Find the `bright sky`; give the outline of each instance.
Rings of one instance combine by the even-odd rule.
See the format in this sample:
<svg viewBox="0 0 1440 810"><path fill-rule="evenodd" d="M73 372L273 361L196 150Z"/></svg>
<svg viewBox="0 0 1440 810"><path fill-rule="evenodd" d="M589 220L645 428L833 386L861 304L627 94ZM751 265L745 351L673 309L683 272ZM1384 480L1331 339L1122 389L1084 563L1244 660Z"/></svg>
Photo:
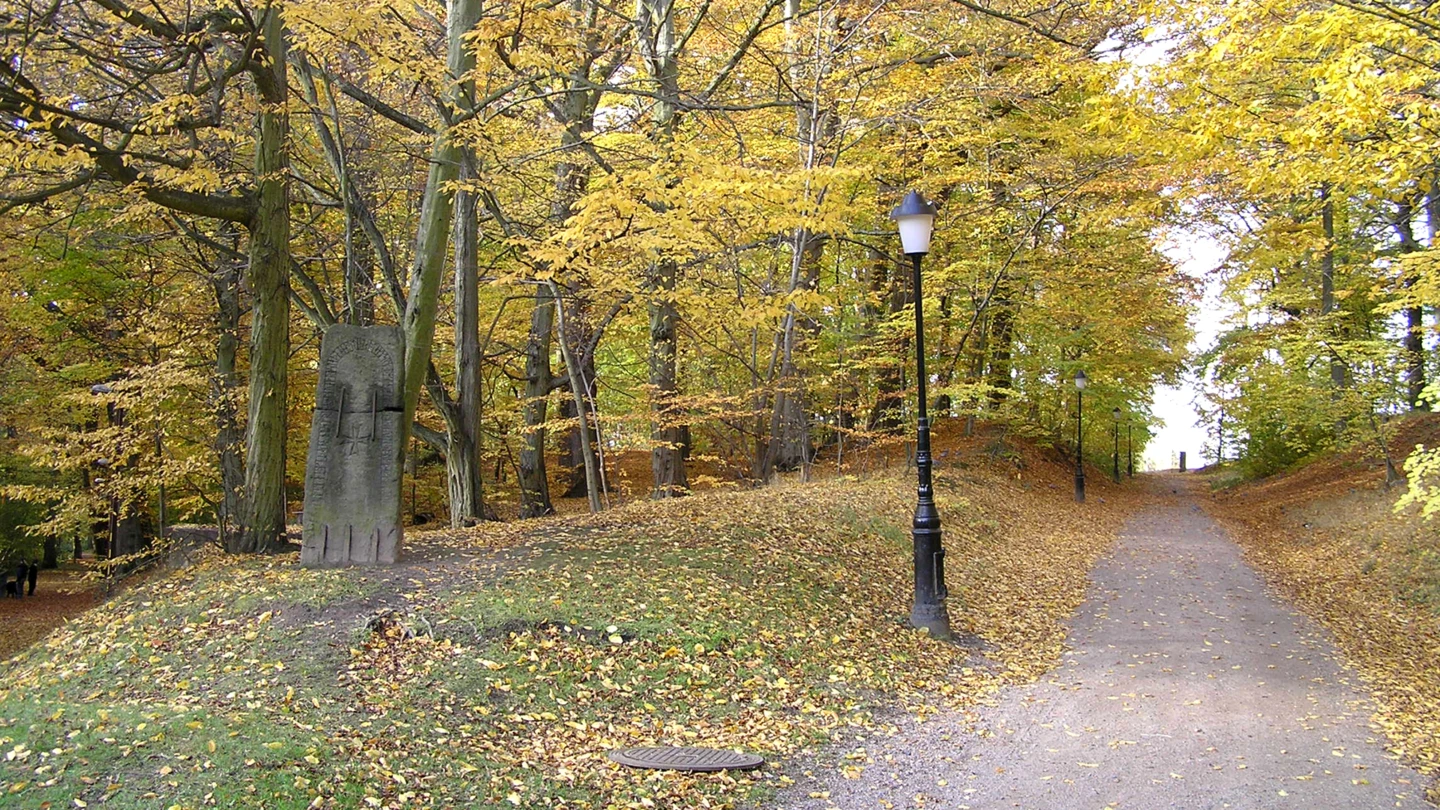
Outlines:
<svg viewBox="0 0 1440 810"><path fill-rule="evenodd" d="M1189 319L1197 334L1191 346L1192 352L1207 349L1213 345L1232 309L1224 305L1219 296L1219 285L1210 274L1225 258L1226 248L1205 232L1175 229L1168 232L1161 251L1179 264L1183 272L1205 282L1203 299ZM1198 416L1195 406L1200 391L1193 380L1187 378L1180 387L1156 386L1152 413L1164 422L1143 455L1143 469L1169 469L1177 466L1178 452L1187 452L1187 465L1191 468L1203 466L1202 451L1207 439L1205 430L1197 424Z"/></svg>

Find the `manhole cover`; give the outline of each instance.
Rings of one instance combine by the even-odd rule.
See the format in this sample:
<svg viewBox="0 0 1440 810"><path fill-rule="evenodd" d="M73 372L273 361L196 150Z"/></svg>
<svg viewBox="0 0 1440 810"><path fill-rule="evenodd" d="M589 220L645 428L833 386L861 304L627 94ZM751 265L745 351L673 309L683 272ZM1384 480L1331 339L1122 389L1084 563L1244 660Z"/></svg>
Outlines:
<svg viewBox="0 0 1440 810"><path fill-rule="evenodd" d="M637 747L609 751L608 757L619 764L637 768L707 772L726 770L742 770L760 767L764 761L760 756L727 750L693 747Z"/></svg>

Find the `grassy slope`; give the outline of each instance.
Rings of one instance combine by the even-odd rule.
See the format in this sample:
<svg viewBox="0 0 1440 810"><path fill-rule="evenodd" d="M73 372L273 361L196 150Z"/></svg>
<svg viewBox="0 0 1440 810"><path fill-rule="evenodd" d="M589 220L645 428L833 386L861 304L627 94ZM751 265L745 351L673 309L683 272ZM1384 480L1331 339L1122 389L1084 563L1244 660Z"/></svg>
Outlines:
<svg viewBox="0 0 1440 810"><path fill-rule="evenodd" d="M1375 698L1375 721L1387 732L1393 748L1430 777L1440 775L1440 556L1435 523L1425 524L1414 510L1396 514L1392 507L1404 486L1385 492L1383 467L1363 449L1313 462L1293 472L1243 486L1217 495L1212 510L1226 522L1269 581L1332 633L1344 655L1368 683ZM1429 415L1408 420L1393 445L1401 456L1418 442L1433 446L1440 437L1440 418Z"/></svg>
<svg viewBox="0 0 1440 810"><path fill-rule="evenodd" d="M938 474L955 626L990 641L994 666L976 667L964 649L904 628L911 578L908 521L914 489L900 474L629 505L607 513L412 537L407 564L388 570L307 571L292 559L213 559L141 586L69 624L0 671L0 805L22 807L308 807L357 806L722 807L762 796L785 777L775 770L700 776L625 770L604 759L608 748L648 744L702 744L756 751L775 759L824 740L830 729L870 722L874 711L901 706L917 714L945 701L964 702L1005 682L1032 677L1053 663L1063 640L1062 620L1080 602L1089 565L1108 546L1129 500L1100 482L1083 512L1071 504L1068 471L1029 452L1022 466L1006 461L947 467Z"/></svg>

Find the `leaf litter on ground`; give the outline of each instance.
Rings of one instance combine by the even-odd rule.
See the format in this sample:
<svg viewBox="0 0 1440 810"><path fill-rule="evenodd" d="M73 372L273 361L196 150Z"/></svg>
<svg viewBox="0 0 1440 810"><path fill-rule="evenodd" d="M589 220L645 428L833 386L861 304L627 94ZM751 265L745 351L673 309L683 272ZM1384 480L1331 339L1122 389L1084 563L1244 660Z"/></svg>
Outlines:
<svg viewBox="0 0 1440 810"><path fill-rule="evenodd" d="M1224 522L1271 585L1330 632L1345 661L1359 673L1373 702L1372 722L1384 732L1391 749L1431 780L1440 779L1440 644L1440 555L1435 552L1435 524L1423 522L1416 509L1394 510L1399 490L1385 490L1383 466L1362 447L1313 461L1300 469L1216 494L1210 509ZM1394 446L1434 445L1440 437L1440 420L1428 414L1406 420ZM1426 795L1432 803L1440 799L1440 783L1433 782Z"/></svg>

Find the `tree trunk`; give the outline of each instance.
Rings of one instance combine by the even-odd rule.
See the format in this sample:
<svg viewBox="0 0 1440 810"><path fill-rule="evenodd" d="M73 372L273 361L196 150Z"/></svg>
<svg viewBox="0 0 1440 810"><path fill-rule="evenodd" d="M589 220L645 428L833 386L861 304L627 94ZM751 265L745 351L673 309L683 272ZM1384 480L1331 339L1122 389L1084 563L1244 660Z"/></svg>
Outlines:
<svg viewBox="0 0 1440 810"><path fill-rule="evenodd" d="M526 349L526 377L525 396L522 407L524 445L519 455L518 472L521 495L520 517L536 517L553 513L549 490L545 461L546 431L543 425L547 417L548 396L552 387L550 360L555 303L547 286L539 284Z"/></svg>
<svg viewBox="0 0 1440 810"><path fill-rule="evenodd" d="M942 293L939 298L940 336L935 345L939 348L938 354L943 357L951 343L951 334L953 330L953 319L952 314L953 304L951 295ZM931 418L935 420L949 416L954 404L951 395L947 393L939 393L933 403ZM949 386L953 381L955 365L946 363L936 376L937 387Z"/></svg>
<svg viewBox="0 0 1440 810"><path fill-rule="evenodd" d="M667 259L656 263L651 280L653 298L649 308L650 326L649 378L652 400L652 497L659 499L682 496L689 493L687 474L684 460L687 443L684 433L683 413L675 404L678 389L677 366L677 325L679 317L674 295L678 269L674 261Z"/></svg>
<svg viewBox="0 0 1440 810"><path fill-rule="evenodd" d="M891 434L898 433L901 427L901 412L904 394L903 390L902 361L908 350L908 342L901 337L886 341L878 341L877 345L888 343L891 350L885 352L884 362L878 365L876 373L876 399L867 424L867 430ZM867 333L872 336L878 332L879 322L883 317L892 316L902 310L907 302L905 290L895 279L890 256L878 250L872 250L870 256L870 297L880 301L866 305Z"/></svg>
<svg viewBox="0 0 1440 810"><path fill-rule="evenodd" d="M344 322L355 325L370 325L374 323L374 266L376 258L372 234L367 230L368 212L364 211L356 181L363 179L349 161L342 128L342 120L335 102L333 89L327 81L325 97L321 97L310 63L303 53L292 61L299 75L299 87L309 109L314 132L320 141L321 151L339 186L340 200L344 214L343 246ZM354 135L354 149L363 154L371 145L368 131L362 127ZM363 239L357 238L357 229L365 231Z"/></svg>
<svg viewBox="0 0 1440 810"><path fill-rule="evenodd" d="M1421 396L1426 385L1425 356L1423 341L1423 310L1417 306L1405 308L1406 328L1402 343L1404 360L1407 403L1412 410L1426 410L1427 406ZM1420 250L1421 246L1414 233L1413 224L1414 207L1409 202L1402 202L1398 204L1394 225L1400 240L1400 252L1402 256ZM1414 286L1418 279L1414 273L1406 272L1402 280L1403 287L1408 290Z"/></svg>
<svg viewBox="0 0 1440 810"><path fill-rule="evenodd" d="M111 493L109 523L110 534L108 547L111 559L125 557L136 553L147 545L141 518L146 508L146 492L142 486L126 485L123 478L117 474L117 468L113 465L108 469L109 477L107 483ZM126 410L112 402L107 405L107 418L111 427L122 427L126 421ZM134 471L140 462L139 454L130 454L122 467L128 471Z"/></svg>
<svg viewBox="0 0 1440 810"><path fill-rule="evenodd" d="M585 496L589 483L586 466L594 463L593 453L598 446L599 438L593 423L579 417L576 402L584 401L586 411L594 413L597 379L593 352L586 350L596 339L595 330L590 318L590 306L582 291L576 287L569 287L571 308L565 311L564 297L556 296L556 304L562 347L566 347L579 367L577 375L570 375L567 361L567 377L582 379L586 387L578 400L574 396L563 398L560 404L560 417L570 421L561 440L559 462L566 482L560 498Z"/></svg>
<svg viewBox="0 0 1440 810"><path fill-rule="evenodd" d="M760 464L759 477L766 481L775 469L788 470L803 466L813 456L804 386L795 358L800 338L799 310L790 304L778 339L779 377L771 377L775 382L774 398L769 423L769 438ZM800 0L785 0L783 8L786 48L790 60L787 69L791 86L798 95L795 107L795 128L798 161L803 170L810 171L827 162L824 149L832 137L835 117L828 109L821 111L819 98L825 77L830 73L829 63L819 52L807 57L798 24L802 10ZM818 287L820 261L826 239L804 227L797 227L791 237L792 261L787 293ZM824 202L825 189L814 190L806 183L806 204L818 206ZM813 335L816 325L812 324L809 330Z"/></svg>
<svg viewBox="0 0 1440 810"><path fill-rule="evenodd" d="M559 303L545 282L539 282L526 351L526 400L522 409L525 445L520 454L518 472L522 495L521 517L531 517L553 513L546 472L545 430L539 426L546 420L548 394L554 386L550 363L551 343ZM579 160L578 155L593 129L595 106L600 96L592 88L589 63L577 66L566 78L560 101L553 111L564 128L560 141L561 159L555 168L553 196L548 218L552 226L561 227L574 212L574 204L583 193L589 176L589 166Z"/></svg>
<svg viewBox="0 0 1440 810"><path fill-rule="evenodd" d="M1322 188L1321 195L1323 203L1321 213L1323 234L1325 243L1321 257L1321 317L1330 316L1335 310L1334 281L1335 257L1335 235L1333 202L1328 184ZM1329 366L1332 388L1337 392L1345 386L1345 370L1341 359L1332 349ZM1332 337L1339 338L1339 330L1327 323L1327 327Z"/></svg>
<svg viewBox="0 0 1440 810"><path fill-rule="evenodd" d="M215 372L211 382L211 394L216 420L216 435L214 448L217 455L221 482L221 489L217 512L221 545L229 551L238 551L236 528L241 518L241 507L244 482L244 471L241 454L242 436L237 405L240 380L237 370L238 331L241 314L238 284L239 268L238 263L222 257L220 266L211 278L217 306L217 337Z"/></svg>
<svg viewBox="0 0 1440 810"><path fill-rule="evenodd" d="M560 297L558 286L551 280L548 285L555 300L555 311L560 333L560 348L567 372L574 408L579 420L579 432L587 497L591 513L602 511L600 473L596 455L597 450L591 438L594 431L591 417L593 404L590 394L590 383L583 377L582 365L565 336L567 332L563 301Z"/></svg>
<svg viewBox="0 0 1440 810"><path fill-rule="evenodd" d="M256 80L262 106L258 115L255 152L256 214L249 226L250 242L247 282L253 297L248 418L245 438L244 515L235 549L242 552L275 552L286 548L286 509L287 369L289 350L289 322L290 224L288 202L288 135L286 49L280 5L267 5L256 50Z"/></svg>
<svg viewBox="0 0 1440 810"><path fill-rule="evenodd" d="M560 435L556 471L561 498L584 497L586 490L584 444L580 431L581 422L573 396L563 396L558 403L559 419L566 423Z"/></svg>
<svg viewBox="0 0 1440 810"><path fill-rule="evenodd" d="M989 342L988 398L992 409L998 409L1008 399L1012 385L1013 313L1010 297L1008 277L997 291L991 305L993 312L988 336Z"/></svg>
<svg viewBox="0 0 1440 810"><path fill-rule="evenodd" d="M675 298L679 267L673 257L661 257L651 265L648 282L652 298L649 307L649 382L650 386L652 498L659 499L683 496L689 492L685 463L687 439L679 410L674 406L678 390L677 362L679 313ZM669 0L640 0L637 24L638 43L652 80L661 97L654 114L655 138L668 154L679 115L675 101L679 95L679 57L674 25L674 4Z"/></svg>
<svg viewBox="0 0 1440 810"><path fill-rule="evenodd" d="M455 338L457 405L458 411L455 428L448 437L446 455L451 527L468 525L490 517L484 501L480 459L481 392L479 329L478 227L476 194L466 191L458 193L455 224Z"/></svg>
<svg viewBox="0 0 1440 810"><path fill-rule="evenodd" d="M446 126L436 134L432 147L429 172L421 204L414 261L403 323L405 342L405 412L403 423L408 433L431 367L431 351L438 307L439 289L445 261L448 236L453 225L454 201L453 185L459 177L464 151ZM443 99L451 108L464 109L470 105L467 89L461 81L475 66L473 52L465 46L464 37L477 22L482 4L479 0L449 0L447 7L447 71L452 82Z"/></svg>
<svg viewBox="0 0 1440 810"><path fill-rule="evenodd" d="M799 313L792 304L789 308L779 336L780 372L777 379L769 426L769 438L760 469L760 480L767 480L774 470L794 470L807 463L813 454L803 380L795 359L800 344L803 340ZM825 242L807 229L799 228L793 238L792 270L788 291L818 287L818 269ZM814 329L806 330L813 335Z"/></svg>

